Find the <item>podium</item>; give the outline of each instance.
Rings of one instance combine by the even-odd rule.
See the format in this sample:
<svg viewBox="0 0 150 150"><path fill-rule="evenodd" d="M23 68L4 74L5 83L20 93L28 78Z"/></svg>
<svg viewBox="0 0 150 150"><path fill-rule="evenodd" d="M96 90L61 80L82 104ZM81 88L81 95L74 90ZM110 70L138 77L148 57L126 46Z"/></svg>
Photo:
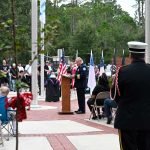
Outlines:
<svg viewBox="0 0 150 150"><path fill-rule="evenodd" d="M73 114L72 110L71 112L70 101L70 82L71 78L70 77L66 75L62 75L61 78L61 88L62 102L62 110L58 113L61 114Z"/></svg>

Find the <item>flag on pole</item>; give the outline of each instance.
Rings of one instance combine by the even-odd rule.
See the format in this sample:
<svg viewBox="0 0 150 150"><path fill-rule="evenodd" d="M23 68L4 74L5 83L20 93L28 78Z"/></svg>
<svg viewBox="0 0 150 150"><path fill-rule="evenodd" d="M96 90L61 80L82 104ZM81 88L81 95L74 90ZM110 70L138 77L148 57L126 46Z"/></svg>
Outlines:
<svg viewBox="0 0 150 150"><path fill-rule="evenodd" d="M64 50L63 50L60 62L58 70L58 74L57 78L59 81L61 85L61 75L63 74L67 74L67 68L65 60Z"/></svg>
<svg viewBox="0 0 150 150"><path fill-rule="evenodd" d="M100 72L100 76L104 73L105 73L104 65L104 61L103 50L102 50L101 54L100 65L99 63L100 68L99 66Z"/></svg>
<svg viewBox="0 0 150 150"><path fill-rule="evenodd" d="M46 0L40 0L40 20L44 25L45 23L45 8L46 10L45 3L46 5Z"/></svg>
<svg viewBox="0 0 150 150"><path fill-rule="evenodd" d="M115 48L114 50L113 57L111 69L111 73L112 75L115 74L116 70L116 64L117 66L116 59L116 55L117 53Z"/></svg>
<svg viewBox="0 0 150 150"><path fill-rule="evenodd" d="M92 52L91 50L90 63L89 69L88 82L88 88L89 86L91 93L96 85L95 73L94 66L94 62Z"/></svg>
<svg viewBox="0 0 150 150"><path fill-rule="evenodd" d="M78 56L78 49L76 52L76 59Z"/></svg>
<svg viewBox="0 0 150 150"><path fill-rule="evenodd" d="M117 55L116 49L114 49L113 60L113 65L117 66L116 65L116 53Z"/></svg>
<svg viewBox="0 0 150 150"><path fill-rule="evenodd" d="M125 65L125 60L124 49L123 51L122 62L122 66Z"/></svg>

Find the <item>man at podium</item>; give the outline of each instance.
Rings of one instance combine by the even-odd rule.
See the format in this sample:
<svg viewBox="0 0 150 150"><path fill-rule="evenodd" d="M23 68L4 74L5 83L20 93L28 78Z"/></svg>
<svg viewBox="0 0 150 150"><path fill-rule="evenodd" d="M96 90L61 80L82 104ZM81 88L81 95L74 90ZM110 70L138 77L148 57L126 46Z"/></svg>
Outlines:
<svg viewBox="0 0 150 150"><path fill-rule="evenodd" d="M76 111L75 112L75 113L80 114L84 114L85 112L85 89L87 86L86 78L87 74L87 68L85 64L83 64L83 62L82 58L78 57L76 59L76 63L78 67L76 71L76 74L74 75L75 81L75 85L74 85L77 90L77 94L78 102L79 109Z"/></svg>

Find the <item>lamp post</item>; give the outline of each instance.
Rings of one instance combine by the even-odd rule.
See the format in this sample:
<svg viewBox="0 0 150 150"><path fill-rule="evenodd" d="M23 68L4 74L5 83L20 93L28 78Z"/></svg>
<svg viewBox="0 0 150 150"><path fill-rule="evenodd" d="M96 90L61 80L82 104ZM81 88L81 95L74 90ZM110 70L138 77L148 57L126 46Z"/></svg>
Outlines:
<svg viewBox="0 0 150 150"><path fill-rule="evenodd" d="M146 10L145 19L145 41L148 45L146 51L146 62L150 64L150 8L149 10L150 6L150 0L146 0L145 6Z"/></svg>
<svg viewBox="0 0 150 150"><path fill-rule="evenodd" d="M31 30L32 46L32 61L33 59L32 68L32 89L33 99L32 104L34 105L38 105L37 89L37 84L38 86L37 81L38 81L37 76L37 59L35 59L37 56L37 35L38 19L37 21L38 13L38 5L37 0L32 0L32 9L31 7L32 13L31 21L32 25Z"/></svg>

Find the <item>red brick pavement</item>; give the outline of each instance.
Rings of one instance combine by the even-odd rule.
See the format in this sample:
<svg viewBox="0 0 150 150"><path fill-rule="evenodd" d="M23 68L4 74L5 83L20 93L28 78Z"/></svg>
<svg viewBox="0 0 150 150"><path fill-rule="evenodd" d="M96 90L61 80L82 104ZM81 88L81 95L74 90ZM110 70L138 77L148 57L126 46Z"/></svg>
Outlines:
<svg viewBox="0 0 150 150"><path fill-rule="evenodd" d="M90 122L86 120L85 119L89 118L90 114L90 113L87 107L86 112L86 114L82 114L66 115L61 115L57 113L60 111L61 106L61 102L47 102L41 101L40 100L39 105L43 105L50 106L58 107L58 109L44 110L33 110L27 111L27 120L30 121L36 121L61 120L71 120L92 127L103 130L103 131L86 132L74 133L66 133L46 134L42 134L24 135L19 135L24 137L41 136L45 136L48 140L50 144L54 150L76 150L76 149L72 143L70 142L66 136L72 135L70 136L79 135L89 135L115 133L113 134L117 134L117 132L115 129L102 125L96 123ZM78 109L77 102L76 100L72 101L71 102L72 111L74 111Z"/></svg>

